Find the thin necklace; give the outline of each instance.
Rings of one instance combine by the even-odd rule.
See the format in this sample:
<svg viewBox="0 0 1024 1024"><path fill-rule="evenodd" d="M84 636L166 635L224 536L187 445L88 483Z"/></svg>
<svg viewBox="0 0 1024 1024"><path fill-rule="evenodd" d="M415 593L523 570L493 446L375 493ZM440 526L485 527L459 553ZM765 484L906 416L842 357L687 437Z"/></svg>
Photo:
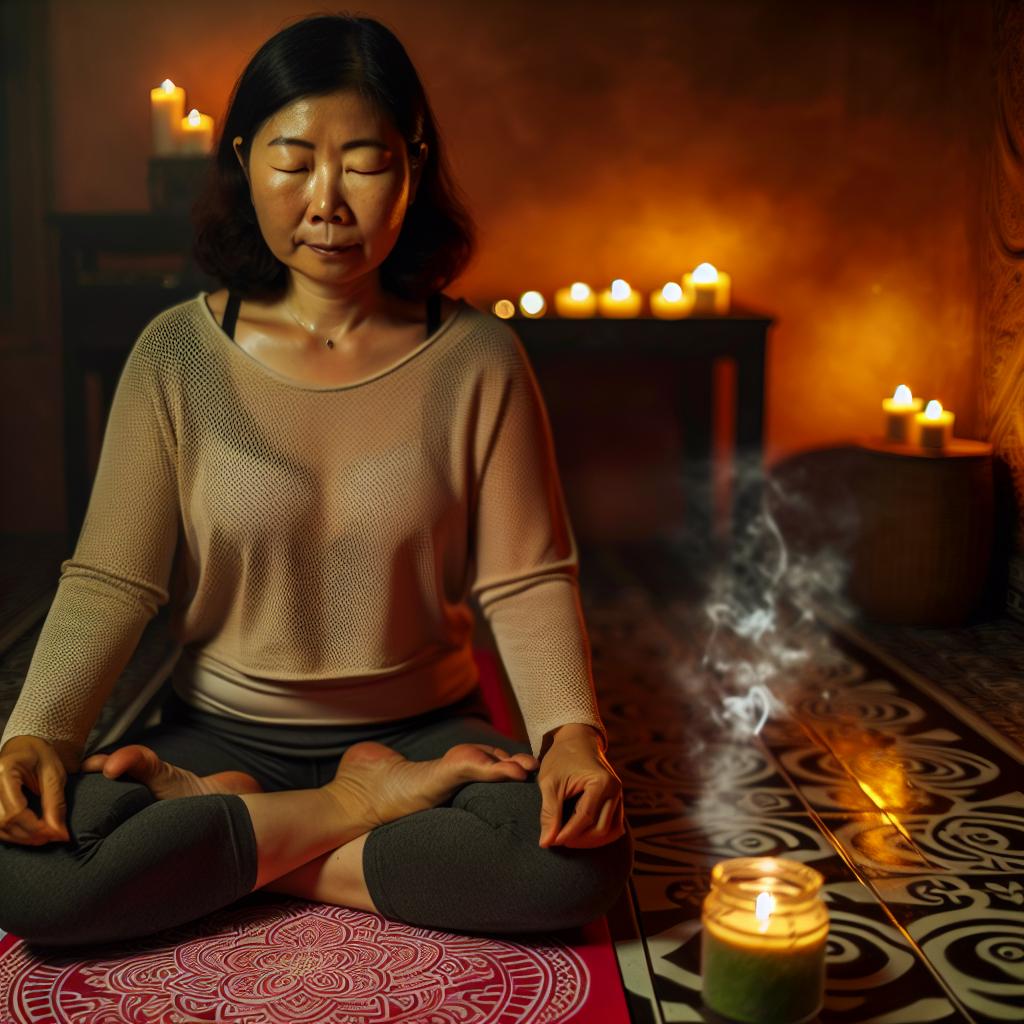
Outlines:
<svg viewBox="0 0 1024 1024"><path fill-rule="evenodd" d="M291 311L286 302L285 305L286 311L297 324L309 333L315 335L319 333L315 328L310 328L296 317ZM326 346L332 350L334 347L334 341L328 336L325 340Z"/></svg>

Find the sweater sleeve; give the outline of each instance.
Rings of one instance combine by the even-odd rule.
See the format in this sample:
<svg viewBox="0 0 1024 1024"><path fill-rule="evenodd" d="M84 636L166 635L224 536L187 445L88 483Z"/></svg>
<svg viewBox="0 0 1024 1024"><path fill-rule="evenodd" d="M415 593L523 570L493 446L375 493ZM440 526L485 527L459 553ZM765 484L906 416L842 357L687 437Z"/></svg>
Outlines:
<svg viewBox="0 0 1024 1024"><path fill-rule="evenodd" d="M607 750L607 734L599 713L592 676L592 661L579 592L577 546L567 513L548 416L540 388L521 342L513 333L514 347L478 467L478 490L474 518L475 577L470 590L490 626L525 723L534 755L540 757L549 731L567 723L585 723L597 729Z"/></svg>
<svg viewBox="0 0 1024 1024"><path fill-rule="evenodd" d="M72 558L63 561L57 590L37 641L22 690L0 740L0 746L15 735L37 735L54 744L68 771L77 771L91 729L150 620L169 599L168 583L178 534L179 512L175 441L162 395L154 356L147 346L145 330L126 358L112 402L88 507Z"/></svg>

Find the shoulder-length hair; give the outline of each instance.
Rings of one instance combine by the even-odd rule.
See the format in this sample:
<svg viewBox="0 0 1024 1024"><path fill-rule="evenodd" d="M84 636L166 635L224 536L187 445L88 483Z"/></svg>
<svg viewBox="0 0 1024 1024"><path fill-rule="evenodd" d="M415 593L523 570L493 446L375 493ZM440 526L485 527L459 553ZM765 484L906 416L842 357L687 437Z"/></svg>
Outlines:
<svg viewBox="0 0 1024 1024"><path fill-rule="evenodd" d="M243 155L248 166L252 140L262 123L279 109L299 98L351 88L392 121L413 156L423 141L429 146L414 202L408 206L402 229L390 253L378 268L382 288L410 301L422 299L452 282L472 259L476 246L476 227L450 170L433 113L419 77L404 47L388 28L372 18L341 14L312 16L291 24L266 41L250 60L233 89L216 148L191 213L194 230L193 256L200 268L242 297L279 298L287 284L287 267L272 254L261 233L247 182L231 142L241 135Z"/></svg>

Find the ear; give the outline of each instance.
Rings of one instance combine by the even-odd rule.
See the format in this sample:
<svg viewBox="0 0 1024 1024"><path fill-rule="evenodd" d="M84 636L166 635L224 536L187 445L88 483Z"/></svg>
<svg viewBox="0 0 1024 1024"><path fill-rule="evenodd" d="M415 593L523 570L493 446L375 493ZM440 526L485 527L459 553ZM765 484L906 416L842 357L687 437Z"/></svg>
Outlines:
<svg viewBox="0 0 1024 1024"><path fill-rule="evenodd" d="M232 142L233 149L245 175L247 182L249 179L248 171L246 167L244 158L242 154L241 148L243 140L241 136L236 136Z"/></svg>

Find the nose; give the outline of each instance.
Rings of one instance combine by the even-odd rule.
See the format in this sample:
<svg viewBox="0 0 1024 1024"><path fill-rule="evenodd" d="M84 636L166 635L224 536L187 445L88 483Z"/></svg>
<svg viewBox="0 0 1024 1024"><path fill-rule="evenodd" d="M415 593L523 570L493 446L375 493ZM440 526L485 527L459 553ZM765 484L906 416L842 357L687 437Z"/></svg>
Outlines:
<svg viewBox="0 0 1024 1024"><path fill-rule="evenodd" d="M320 168L313 180L313 192L308 209L308 220L312 225L325 221L342 224L352 222L352 212L343 195L339 186L341 171L337 172L328 164Z"/></svg>

